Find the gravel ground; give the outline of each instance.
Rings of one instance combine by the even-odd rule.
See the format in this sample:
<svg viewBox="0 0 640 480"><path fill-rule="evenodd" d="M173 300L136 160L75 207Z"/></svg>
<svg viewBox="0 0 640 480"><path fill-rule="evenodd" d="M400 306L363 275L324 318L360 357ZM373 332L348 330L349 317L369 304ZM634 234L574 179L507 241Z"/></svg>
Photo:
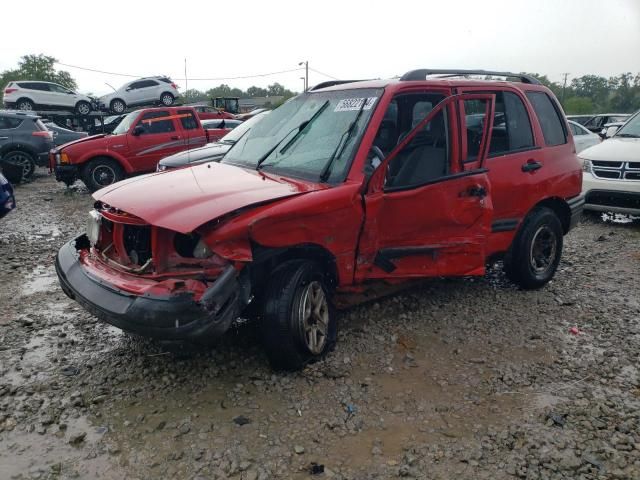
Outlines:
<svg viewBox="0 0 640 480"><path fill-rule="evenodd" d="M60 245L81 230L92 200L85 190L66 190L41 170L33 183L17 187L18 209L0 222L0 478L201 479L259 479L286 478L381 479L402 477L428 479L585 479L640 479L640 293L640 224L604 222L596 217L586 219L566 237L564 256L555 280L540 291L521 291L509 283L498 268L481 279L434 280L400 294L342 312L338 348L324 361L295 374L273 373L250 326L231 333L214 350L173 349L130 337L93 319L60 291L52 262Z"/></svg>

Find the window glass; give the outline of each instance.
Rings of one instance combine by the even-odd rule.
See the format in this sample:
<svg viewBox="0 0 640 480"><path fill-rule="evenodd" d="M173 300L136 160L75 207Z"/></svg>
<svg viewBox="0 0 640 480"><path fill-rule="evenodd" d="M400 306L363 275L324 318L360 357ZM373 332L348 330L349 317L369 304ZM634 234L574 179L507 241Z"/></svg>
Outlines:
<svg viewBox="0 0 640 480"><path fill-rule="evenodd" d="M387 174L385 187L390 188L419 186L445 176L449 173L449 156L447 118L444 112L440 111L430 122L423 126L389 163L389 169Z"/></svg>
<svg viewBox="0 0 640 480"><path fill-rule="evenodd" d="M138 88L144 88L156 86L158 85L158 83L152 80L146 80L138 82Z"/></svg>
<svg viewBox="0 0 640 480"><path fill-rule="evenodd" d="M58 85L51 84L49 85L50 91L58 93L68 93L68 90Z"/></svg>
<svg viewBox="0 0 640 480"><path fill-rule="evenodd" d="M550 146L560 145L568 142L564 125L556 108L547 94L540 92L527 92L527 96L531 102L539 120L546 145Z"/></svg>
<svg viewBox="0 0 640 480"><path fill-rule="evenodd" d="M609 117L608 122L608 123L619 122L623 122L627 120L627 118L630 118L626 115L624 116L613 116Z"/></svg>
<svg viewBox="0 0 640 480"><path fill-rule="evenodd" d="M11 129L19 127L22 122L22 120L16 118L4 117L0 117L0 129Z"/></svg>
<svg viewBox="0 0 640 480"><path fill-rule="evenodd" d="M504 92L504 103L506 112L506 124L508 135L510 151L529 148L534 146L532 130L529 117L523 102L517 95L511 92Z"/></svg>
<svg viewBox="0 0 640 480"><path fill-rule="evenodd" d="M616 133L616 137L621 137L640 138L640 114L635 114L635 116L625 123Z"/></svg>
<svg viewBox="0 0 640 480"><path fill-rule="evenodd" d="M203 122L203 126L208 129L212 129L221 128L222 121L220 120L207 120Z"/></svg>
<svg viewBox="0 0 640 480"><path fill-rule="evenodd" d="M139 81L137 82L133 82L133 83L129 85L128 89L132 90L136 89L143 88L144 84L144 82L143 81Z"/></svg>
<svg viewBox="0 0 640 480"><path fill-rule="evenodd" d="M162 119L170 114L166 111L155 111L145 113L139 123L144 129L143 134L155 134L171 132L175 130L172 119Z"/></svg>
<svg viewBox="0 0 640 480"><path fill-rule="evenodd" d="M180 115L180 120L183 130L192 130L198 128L198 124L193 114L190 110L178 110L178 115Z"/></svg>
<svg viewBox="0 0 640 480"><path fill-rule="evenodd" d="M486 121L486 100L473 99L475 100L465 100L464 103L466 129L467 147L467 161L472 161L477 159L479 154Z"/></svg>

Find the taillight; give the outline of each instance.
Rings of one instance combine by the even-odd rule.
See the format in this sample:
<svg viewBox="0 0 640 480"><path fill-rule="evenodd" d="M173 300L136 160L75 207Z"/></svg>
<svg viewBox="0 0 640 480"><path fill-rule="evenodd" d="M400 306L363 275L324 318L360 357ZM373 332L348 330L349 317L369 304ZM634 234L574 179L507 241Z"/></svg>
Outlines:
<svg viewBox="0 0 640 480"><path fill-rule="evenodd" d="M178 89L178 85L174 83L171 83L171 85L173 88L177 90Z"/></svg>
<svg viewBox="0 0 640 480"><path fill-rule="evenodd" d="M32 131L32 136L39 137L45 137L51 140L53 139L53 136L51 132L49 131L34 131L33 133Z"/></svg>
<svg viewBox="0 0 640 480"><path fill-rule="evenodd" d="M7 88L4 90L4 94L6 95L14 92L18 90L17 88Z"/></svg>

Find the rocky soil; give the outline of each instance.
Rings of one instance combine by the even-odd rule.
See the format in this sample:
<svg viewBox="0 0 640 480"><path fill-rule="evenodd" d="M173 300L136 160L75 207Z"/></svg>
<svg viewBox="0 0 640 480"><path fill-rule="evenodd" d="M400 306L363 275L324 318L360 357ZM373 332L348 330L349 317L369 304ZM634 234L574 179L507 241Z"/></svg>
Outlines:
<svg viewBox="0 0 640 480"><path fill-rule="evenodd" d="M52 262L60 245L82 230L92 200L85 190L67 190L41 170L32 183L17 187L18 209L0 222L0 479L86 478L91 479L382 479L403 477L425 479L640 479L640 274L640 225L587 218L566 237L564 257L554 281L540 291L520 291L508 282L498 267L481 279L434 280L400 294L342 312L338 347L327 359L293 375L271 371L250 325L229 334L215 349L171 348L130 337L92 318L60 291Z"/></svg>

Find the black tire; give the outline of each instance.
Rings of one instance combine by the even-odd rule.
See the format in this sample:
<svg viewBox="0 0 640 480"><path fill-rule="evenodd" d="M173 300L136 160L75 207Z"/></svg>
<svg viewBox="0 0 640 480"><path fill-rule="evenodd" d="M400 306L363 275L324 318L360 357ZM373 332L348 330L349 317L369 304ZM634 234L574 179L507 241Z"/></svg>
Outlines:
<svg viewBox="0 0 640 480"><path fill-rule="evenodd" d="M76 105L75 109L77 114L84 116L88 115L91 112L92 108L90 103L85 101L79 101Z"/></svg>
<svg viewBox="0 0 640 480"><path fill-rule="evenodd" d="M164 92L160 97L160 103L164 106L170 106L174 104L175 98L172 94L168 92Z"/></svg>
<svg viewBox="0 0 640 480"><path fill-rule="evenodd" d="M264 347L273 369L300 370L308 363L323 358L335 345L337 334L337 320L324 273L315 262L300 260L285 263L272 274L264 293L260 325ZM315 298L319 306L314 312L311 308Z"/></svg>
<svg viewBox="0 0 640 480"><path fill-rule="evenodd" d="M34 102L29 99L25 98L20 98L16 103L16 107L18 110L25 111L31 111L35 109L35 105Z"/></svg>
<svg viewBox="0 0 640 480"><path fill-rule="evenodd" d="M507 276L510 280L525 289L539 289L553 278L561 258L563 243L563 229L560 220L554 211L545 207L540 207L532 211L526 218L511 246L509 251L504 260L504 269Z"/></svg>
<svg viewBox="0 0 640 480"><path fill-rule="evenodd" d="M112 113L117 114L123 114L126 109L126 104L123 100L119 99L115 99L110 102L110 109Z"/></svg>
<svg viewBox="0 0 640 480"><path fill-rule="evenodd" d="M2 159L3 163L15 167L22 167L22 175L19 181L23 181L32 177L35 171L36 165L33 155L27 152L19 150L11 151L4 155Z"/></svg>
<svg viewBox="0 0 640 480"><path fill-rule="evenodd" d="M82 180L90 191L93 192L123 179L124 179L124 169L115 160L104 157L98 157L87 163L82 172Z"/></svg>

